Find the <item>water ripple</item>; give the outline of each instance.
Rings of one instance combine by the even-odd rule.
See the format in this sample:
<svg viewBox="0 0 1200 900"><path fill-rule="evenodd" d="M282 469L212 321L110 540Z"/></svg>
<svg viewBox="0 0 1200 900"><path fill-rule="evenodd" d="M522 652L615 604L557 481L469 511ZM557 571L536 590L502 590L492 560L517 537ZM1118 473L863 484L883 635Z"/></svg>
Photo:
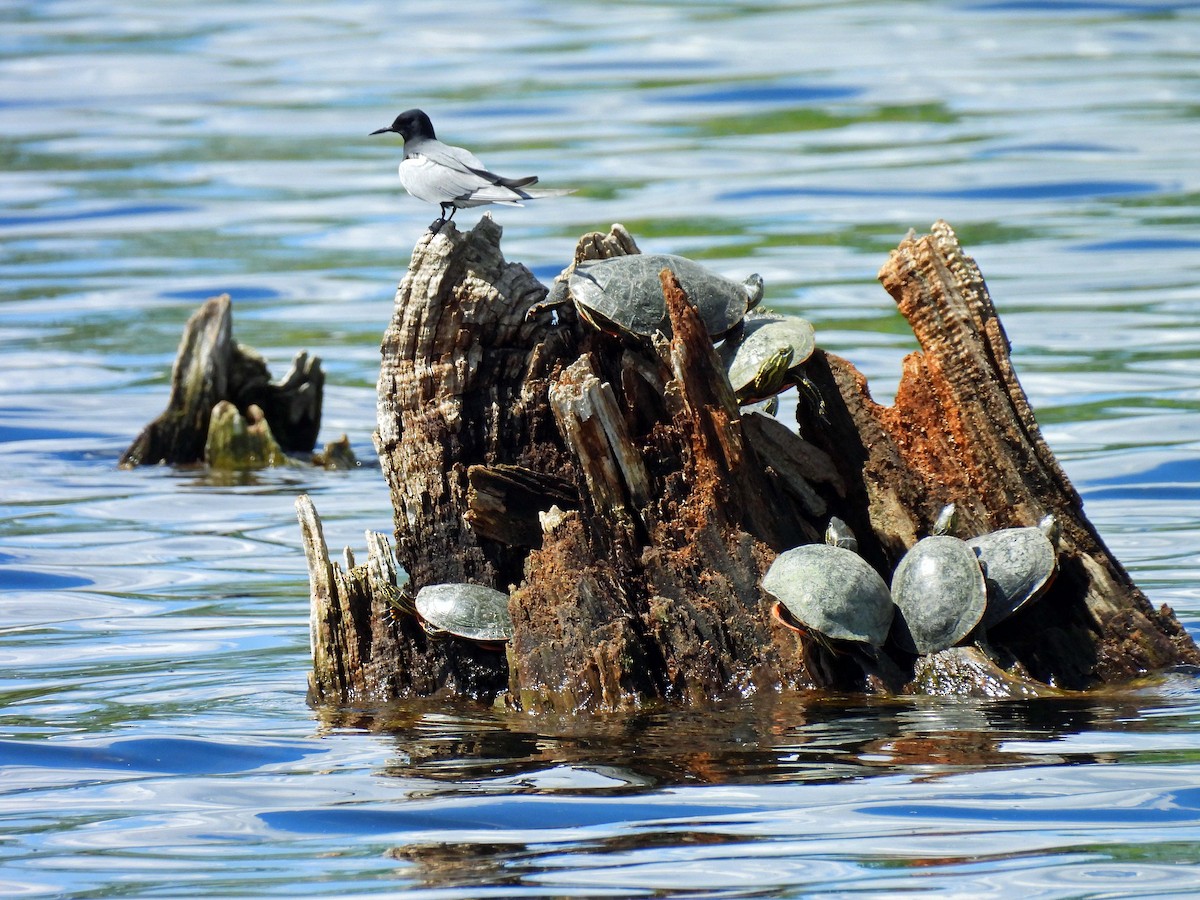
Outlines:
<svg viewBox="0 0 1200 900"><path fill-rule="evenodd" d="M177 4L15 1L0 35L0 230L0 837L0 895L121 896L702 897L929 894L1036 898L1199 894L1200 688L1189 670L1073 702L998 704L785 697L590 719L524 716L441 701L398 703L383 710L308 708L308 586L292 505L299 491L315 494L331 547L361 546L364 529L390 530L392 514L372 448L379 343L412 247L434 214L396 182L399 149L366 136L408 106L429 109L443 138L474 148L494 169L578 189L558 202L499 212L507 254L548 283L571 257L578 234L624 221L645 250L692 255L728 275L764 274L771 308L811 317L822 345L853 360L885 402L915 341L874 274L906 232L946 217L986 274L1039 420L1107 543L1157 604L1170 602L1192 633L1200 616L1199 317L1194 85L1196 11L1185 3L975 3L915 22L882 3L507 4L182 2ZM164 406L181 329L200 299L229 291L238 335L282 374L299 348L322 356L328 377L323 441L346 432L367 465L353 472L270 471L225 478L200 470L117 470L120 452Z"/></svg>

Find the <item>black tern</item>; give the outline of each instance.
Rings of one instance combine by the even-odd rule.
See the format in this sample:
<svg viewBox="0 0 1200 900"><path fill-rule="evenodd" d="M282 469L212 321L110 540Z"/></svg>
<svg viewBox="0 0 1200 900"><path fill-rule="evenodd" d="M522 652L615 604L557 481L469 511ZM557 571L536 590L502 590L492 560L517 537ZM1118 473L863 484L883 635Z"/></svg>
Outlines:
<svg viewBox="0 0 1200 900"><path fill-rule="evenodd" d="M505 178L488 171L480 160L466 149L445 144L438 140L428 115L418 108L400 113L389 127L378 129L370 134L397 133L404 139L404 157L399 166L399 176L405 191L418 199L439 204L442 216L429 227L435 233L452 218L457 209L492 204L523 206L520 201L573 193L568 189L526 189L538 182L538 177Z"/></svg>

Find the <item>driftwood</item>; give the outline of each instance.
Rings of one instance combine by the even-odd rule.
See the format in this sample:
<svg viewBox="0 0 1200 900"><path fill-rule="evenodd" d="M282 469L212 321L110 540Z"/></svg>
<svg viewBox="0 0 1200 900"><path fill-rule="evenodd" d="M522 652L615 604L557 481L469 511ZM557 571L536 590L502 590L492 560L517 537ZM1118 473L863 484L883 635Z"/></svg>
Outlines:
<svg viewBox="0 0 1200 900"><path fill-rule="evenodd" d="M436 582L472 581L509 591L515 635L502 654L453 638L430 638L404 606L386 537L370 536L371 561L363 567L330 563L311 502L299 502L313 588L313 702L370 702L443 692L506 701L527 709L622 708L658 698L686 701L780 687L965 692L1027 696L1058 688L1081 689L1181 662L1200 663L1200 654L1168 609L1153 610L1086 521L1077 495L1043 440L1009 361L1007 341L979 273L944 222L896 250L879 276L913 327L923 350L908 357L893 407L872 403L863 377L846 361L818 350L806 370L824 400L823 412L800 403L800 433L761 413L740 413L703 324L668 271L662 280L674 337L652 341L606 335L578 321L571 308L538 312L547 291L524 266L503 261L499 227L487 216L469 234L449 225L418 243L383 341L377 444L395 515L396 557L410 577L405 592ZM1050 510L1063 525L1059 577L1041 602L990 632L987 652L957 648L942 666L891 650L870 664L799 638L771 617L760 579L778 551L819 538L830 515L839 515L858 532L864 556L885 576L949 500L960 505L963 535L1013 524L1032 524ZM631 237L616 225L610 234L581 239L575 261L638 252Z"/></svg>
<svg viewBox="0 0 1200 900"><path fill-rule="evenodd" d="M233 340L230 296L225 294L208 299L187 323L172 374L171 391L167 409L144 429L119 460L122 467L162 463L181 465L204 462L219 468L251 468L288 464L288 453L308 454L314 447L320 425L324 379L319 359L301 351L281 382L272 382L265 361L255 351Z"/></svg>

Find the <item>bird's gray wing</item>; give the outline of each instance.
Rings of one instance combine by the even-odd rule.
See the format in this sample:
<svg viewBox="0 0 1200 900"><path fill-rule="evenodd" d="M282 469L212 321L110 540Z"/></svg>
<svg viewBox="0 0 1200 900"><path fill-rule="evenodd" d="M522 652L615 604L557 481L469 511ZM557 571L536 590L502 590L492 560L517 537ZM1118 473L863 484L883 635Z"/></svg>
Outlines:
<svg viewBox="0 0 1200 900"><path fill-rule="evenodd" d="M410 141L405 145L406 155L419 155L447 168L476 173L487 170L481 160L464 148L448 145L434 139L423 139L419 141Z"/></svg>
<svg viewBox="0 0 1200 900"><path fill-rule="evenodd" d="M430 157L414 154L406 157L399 166L400 180L408 193L424 201L436 203L453 203L459 206L471 206L489 203L515 203L524 198L523 192L495 183L468 169L445 165Z"/></svg>
<svg viewBox="0 0 1200 900"><path fill-rule="evenodd" d="M420 141L413 146L406 148L408 157L420 156L449 170L457 172L465 176L474 176L486 184L500 188L507 188L518 194L517 189L538 183L537 175L519 178L507 178L492 172L473 154L464 148L445 144L440 141L427 139ZM519 199L504 191L500 190L491 193L490 202ZM458 182L465 186L471 182Z"/></svg>

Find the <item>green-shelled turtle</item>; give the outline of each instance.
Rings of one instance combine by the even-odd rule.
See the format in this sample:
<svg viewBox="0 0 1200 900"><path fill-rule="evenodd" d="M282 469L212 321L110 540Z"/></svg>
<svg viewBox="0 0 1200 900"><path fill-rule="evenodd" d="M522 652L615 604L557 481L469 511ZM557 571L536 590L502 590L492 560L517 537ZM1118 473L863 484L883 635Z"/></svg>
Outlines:
<svg viewBox="0 0 1200 900"><path fill-rule="evenodd" d="M890 592L898 610L895 639L902 649L919 654L935 653L959 643L980 623L987 605L987 592L982 572L974 551L967 543L946 533L953 526L954 510L952 503L942 511L932 535L917 542L900 561L893 574Z"/></svg>
<svg viewBox="0 0 1200 900"><path fill-rule="evenodd" d="M560 281L550 299L537 307L564 302L569 294L583 318L601 330L623 332L644 336L660 333L670 336L671 330L660 278L661 271L665 268L673 272L713 338L720 338L740 323L748 310L758 304L763 295L763 280L757 275L751 275L743 284L721 276L693 261L679 256L664 254L634 254L579 263L564 284Z"/></svg>
<svg viewBox="0 0 1200 900"><path fill-rule="evenodd" d="M722 346L720 354L732 386L739 403L749 403L776 395L793 381L788 377L807 361L815 348L815 332L811 323L800 317L763 317L745 320L741 335L731 335Z"/></svg>
<svg viewBox="0 0 1200 900"><path fill-rule="evenodd" d="M763 580L764 591L777 601L775 614L788 625L789 618L802 628L829 639L860 642L875 647L881 646L887 638L895 610L887 585L874 569L851 548L858 545L844 523L834 518L826 534L826 543L804 545L781 553L772 564Z"/></svg>
<svg viewBox="0 0 1200 900"><path fill-rule="evenodd" d="M1053 515L1046 515L1036 527L1022 527L1001 529L970 539L966 542L974 551L983 570L988 592L987 609L983 618L983 627L993 627L1044 593L1057 573L1057 556L1058 524Z"/></svg>
<svg viewBox="0 0 1200 900"><path fill-rule="evenodd" d="M513 625L508 606L508 594L482 585L461 583L427 585L418 591L415 598L415 610L426 630L433 634L445 632L465 639L485 644L506 643L513 635Z"/></svg>

